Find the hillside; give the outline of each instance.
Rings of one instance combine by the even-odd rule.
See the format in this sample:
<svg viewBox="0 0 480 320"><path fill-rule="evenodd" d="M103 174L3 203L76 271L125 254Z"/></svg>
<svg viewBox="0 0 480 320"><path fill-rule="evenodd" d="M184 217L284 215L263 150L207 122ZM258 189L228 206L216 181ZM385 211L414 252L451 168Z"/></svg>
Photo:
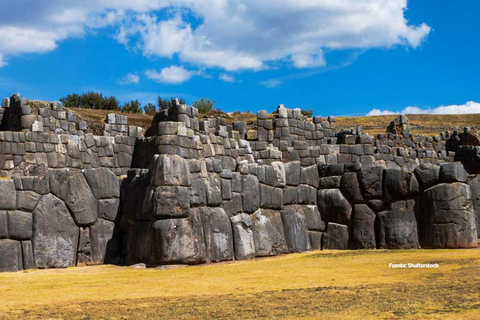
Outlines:
<svg viewBox="0 0 480 320"><path fill-rule="evenodd" d="M463 130L463 127L467 126L474 130L480 130L480 114L442 115L420 114L407 115L412 133L420 135L434 135L446 130ZM366 132L373 135L386 132L386 128L397 115L386 115L384 116L356 117L337 117L337 128L340 129L362 126ZM102 130L102 124L105 120L107 114L113 112L109 110L88 109L78 108L70 108L77 113L81 120L86 120L92 133L101 134ZM251 112L224 112L219 110L215 110L206 114L201 114L199 118L207 118L224 116L228 124L238 121L245 121L250 127L254 127L256 123L256 115ZM142 114L124 114L128 116L129 125L135 125L146 129L150 126L153 116ZM39 106L48 104L48 102L31 100L30 103L34 108ZM122 114L122 112L115 112Z"/></svg>

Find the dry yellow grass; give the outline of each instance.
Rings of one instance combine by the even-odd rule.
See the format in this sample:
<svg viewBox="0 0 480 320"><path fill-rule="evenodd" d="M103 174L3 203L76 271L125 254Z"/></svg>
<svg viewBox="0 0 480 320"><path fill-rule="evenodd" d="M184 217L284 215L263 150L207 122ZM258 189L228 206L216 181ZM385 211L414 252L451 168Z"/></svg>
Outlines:
<svg viewBox="0 0 480 320"><path fill-rule="evenodd" d="M412 133L420 135L434 135L446 130L461 129L466 126L468 126L480 130L480 114L443 115L415 114L417 115L407 115ZM372 134L385 133L386 129L389 124L396 116L394 115L388 115L384 116L360 117L337 117L337 128L349 128L359 126L363 126L366 132Z"/></svg>
<svg viewBox="0 0 480 320"><path fill-rule="evenodd" d="M74 268L59 270L34 270L22 272L0 274L0 318L96 319L101 318L126 319L155 318L176 319L318 319L421 318L480 318L480 250L413 250L408 251L327 251L297 254L251 261L206 265L166 271L154 269L133 269L126 267L105 266ZM387 264L401 262L439 263L439 269L390 269Z"/></svg>

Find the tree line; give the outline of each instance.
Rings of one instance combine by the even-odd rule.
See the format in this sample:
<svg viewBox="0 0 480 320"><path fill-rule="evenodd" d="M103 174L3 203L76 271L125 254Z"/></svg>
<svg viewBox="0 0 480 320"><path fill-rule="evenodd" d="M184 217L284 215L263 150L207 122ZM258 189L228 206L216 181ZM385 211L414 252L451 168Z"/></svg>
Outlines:
<svg viewBox="0 0 480 320"><path fill-rule="evenodd" d="M126 102L121 106L116 96L105 96L101 93L97 92L90 91L81 94L73 93L61 98L60 101L66 108L85 108L106 110L119 111L126 113L135 113L133 114L144 113L150 115L154 115L159 110L171 108L173 99L174 98L168 99L157 96L157 104L147 103L144 107L137 99ZM216 104L215 100L202 98L193 102L193 106L197 108L200 113L207 113L213 110ZM181 104L185 104L185 100L181 97L178 102Z"/></svg>

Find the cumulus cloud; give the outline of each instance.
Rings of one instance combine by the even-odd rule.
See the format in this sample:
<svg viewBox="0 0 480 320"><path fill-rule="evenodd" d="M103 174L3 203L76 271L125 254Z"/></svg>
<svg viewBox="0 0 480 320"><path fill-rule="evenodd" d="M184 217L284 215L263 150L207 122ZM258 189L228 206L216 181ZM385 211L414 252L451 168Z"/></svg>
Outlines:
<svg viewBox="0 0 480 320"><path fill-rule="evenodd" d="M186 69L182 66L172 66L164 68L159 72L153 69L145 70L145 74L147 78L155 81L160 83L175 84L179 84L184 82L196 75L200 75L201 73L197 71L191 71Z"/></svg>
<svg viewBox="0 0 480 320"><path fill-rule="evenodd" d="M132 73L128 73L120 82L120 84L124 85L131 84L138 84L140 80L140 76L137 75Z"/></svg>
<svg viewBox="0 0 480 320"><path fill-rule="evenodd" d="M234 76L229 74L223 73L222 73L219 75L219 79L225 82L232 83L236 82L236 80Z"/></svg>
<svg viewBox="0 0 480 320"><path fill-rule="evenodd" d="M418 107L412 106L407 107L400 111L383 110L377 109L373 109L365 116L391 115L398 114L471 114L480 113L480 103L472 101L468 101L468 102L462 105L451 105L441 106L434 108L427 108L423 109Z"/></svg>
<svg viewBox="0 0 480 320"><path fill-rule="evenodd" d="M269 68L272 63L285 63L295 68L317 68L326 64L322 49L350 49L387 48L398 45L418 47L431 31L427 24L411 25L406 19L407 0L240 0L135 0L87 0L83 1L63 0L3 0L0 15L0 53L5 56L33 52L47 52L55 49L59 42L70 37L82 36L88 31L108 26L113 27L117 41L127 47L141 50L144 55L171 58L175 56L183 63L189 63L204 67L220 68L228 71L243 70L258 70Z"/></svg>

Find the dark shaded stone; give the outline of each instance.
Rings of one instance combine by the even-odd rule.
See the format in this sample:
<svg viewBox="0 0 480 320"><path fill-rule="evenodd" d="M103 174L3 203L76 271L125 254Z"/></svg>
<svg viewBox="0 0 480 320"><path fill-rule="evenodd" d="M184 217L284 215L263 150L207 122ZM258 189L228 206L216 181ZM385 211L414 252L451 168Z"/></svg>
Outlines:
<svg viewBox="0 0 480 320"><path fill-rule="evenodd" d="M468 181L468 184L470 187L472 197L472 201L475 214L476 225L477 233L478 234L480 230L480 176L477 176L473 179Z"/></svg>
<svg viewBox="0 0 480 320"><path fill-rule="evenodd" d="M8 220L9 238L19 240L30 240L32 237L32 214L30 213L17 210L13 211L8 211Z"/></svg>
<svg viewBox="0 0 480 320"><path fill-rule="evenodd" d="M96 199L83 175L84 174L76 174L69 178L69 191L66 203L71 212L74 219L78 226L86 227L94 224L98 217L98 205Z"/></svg>
<svg viewBox="0 0 480 320"><path fill-rule="evenodd" d="M21 243L22 249L23 265L23 269L25 270L34 269L36 268L33 254L33 249L32 242L30 241L22 241Z"/></svg>
<svg viewBox="0 0 480 320"><path fill-rule="evenodd" d="M16 207L17 196L16 193L15 185L13 180L0 180L0 194L2 195L0 198L0 210L14 210Z"/></svg>
<svg viewBox="0 0 480 320"><path fill-rule="evenodd" d="M377 240L379 248L386 249L415 249L420 248L418 240L418 236L417 223L414 211L414 200L408 201L400 201L393 203L390 211L385 211L378 213L378 221Z"/></svg>
<svg viewBox="0 0 480 320"><path fill-rule="evenodd" d="M38 268L67 267L75 266L75 259L78 242L79 230L69 212L63 201L51 194L42 196L33 212L33 244L35 261Z"/></svg>
<svg viewBox="0 0 480 320"><path fill-rule="evenodd" d="M170 186L149 186L146 193L142 207L143 213L143 218L146 220L157 220L169 218L186 218L190 213L190 191L188 187Z"/></svg>
<svg viewBox="0 0 480 320"><path fill-rule="evenodd" d="M49 178L50 192L65 202L67 199L69 194L68 181L68 169L62 170L49 170L48 175Z"/></svg>
<svg viewBox="0 0 480 320"><path fill-rule="evenodd" d="M439 182L440 171L440 167L438 165L428 164L421 164L421 165L416 168L415 168L414 172L420 183L424 189L430 188Z"/></svg>
<svg viewBox="0 0 480 320"><path fill-rule="evenodd" d="M377 167L372 167L362 168L359 174L360 181L365 197L370 198L381 198L383 193L383 167L375 166Z"/></svg>
<svg viewBox="0 0 480 320"><path fill-rule="evenodd" d="M367 205L363 204L357 204L354 206L354 210L352 222L352 249L376 249L375 234L375 214Z"/></svg>
<svg viewBox="0 0 480 320"><path fill-rule="evenodd" d="M114 173L110 170L106 168L98 168L94 169L83 170L83 173L90 188L97 199L116 198L120 197L120 191L118 179Z"/></svg>
<svg viewBox="0 0 480 320"><path fill-rule="evenodd" d="M431 248L468 248L477 247L477 233L475 217L472 202L472 197L469 185L461 183L453 183L449 184L443 183L425 190L421 198L421 208L420 219L422 247Z"/></svg>
<svg viewBox="0 0 480 320"><path fill-rule="evenodd" d="M189 165L187 160L177 155L160 154L155 157L151 180L151 184L157 186L191 186L191 181Z"/></svg>
<svg viewBox="0 0 480 320"><path fill-rule="evenodd" d="M92 253L91 260L93 264L118 264L120 261L120 235L116 229L114 222L102 219L98 219L94 226L89 227L90 240Z"/></svg>
<svg viewBox="0 0 480 320"><path fill-rule="evenodd" d="M308 231L309 236L312 250L321 250L322 234L323 234L322 232L312 231Z"/></svg>
<svg viewBox="0 0 480 320"><path fill-rule="evenodd" d="M289 252L300 252L307 251L311 250L311 246L309 237L308 232L308 228L306 218L303 212L299 210L297 206L286 206L281 210L281 214L284 230L285 238L288 248Z"/></svg>
<svg viewBox="0 0 480 320"><path fill-rule="evenodd" d="M326 232L323 233L322 242L322 249L327 250L347 250L349 247L349 235L348 226L329 222L327 226Z"/></svg>
<svg viewBox="0 0 480 320"><path fill-rule="evenodd" d="M440 181L441 183L462 182L466 182L468 179L468 174L465 170L461 162L455 162L453 163L444 163L440 164Z"/></svg>
<svg viewBox="0 0 480 320"><path fill-rule="evenodd" d="M340 184L340 188L342 192L346 199L348 199L352 203L360 203L363 201L363 197L361 191L356 172L345 172L341 178Z"/></svg>
<svg viewBox="0 0 480 320"><path fill-rule="evenodd" d="M2 239L0 242L0 272L11 271L18 271L23 269L21 243L18 241L7 239Z"/></svg>
<svg viewBox="0 0 480 320"><path fill-rule="evenodd" d="M251 216L252 220L252 228L254 236L255 252L255 256L272 256L284 253L288 253L288 248L286 243L282 220L280 212L266 209L259 209Z"/></svg>
<svg viewBox="0 0 480 320"><path fill-rule="evenodd" d="M350 224L351 214L352 209L349 203L338 189L324 189L318 191L318 201L317 199L318 206L322 219L327 222L333 222L341 224Z"/></svg>
<svg viewBox="0 0 480 320"><path fill-rule="evenodd" d="M230 260L234 259L233 235L230 221L225 211L221 208L200 207L198 208L202 222L205 239L205 245L208 261L217 261Z"/></svg>
<svg viewBox="0 0 480 320"><path fill-rule="evenodd" d="M385 186L386 196L390 199L406 199L409 195L410 183L411 177L411 173L402 170L398 168L391 168L385 170Z"/></svg>

